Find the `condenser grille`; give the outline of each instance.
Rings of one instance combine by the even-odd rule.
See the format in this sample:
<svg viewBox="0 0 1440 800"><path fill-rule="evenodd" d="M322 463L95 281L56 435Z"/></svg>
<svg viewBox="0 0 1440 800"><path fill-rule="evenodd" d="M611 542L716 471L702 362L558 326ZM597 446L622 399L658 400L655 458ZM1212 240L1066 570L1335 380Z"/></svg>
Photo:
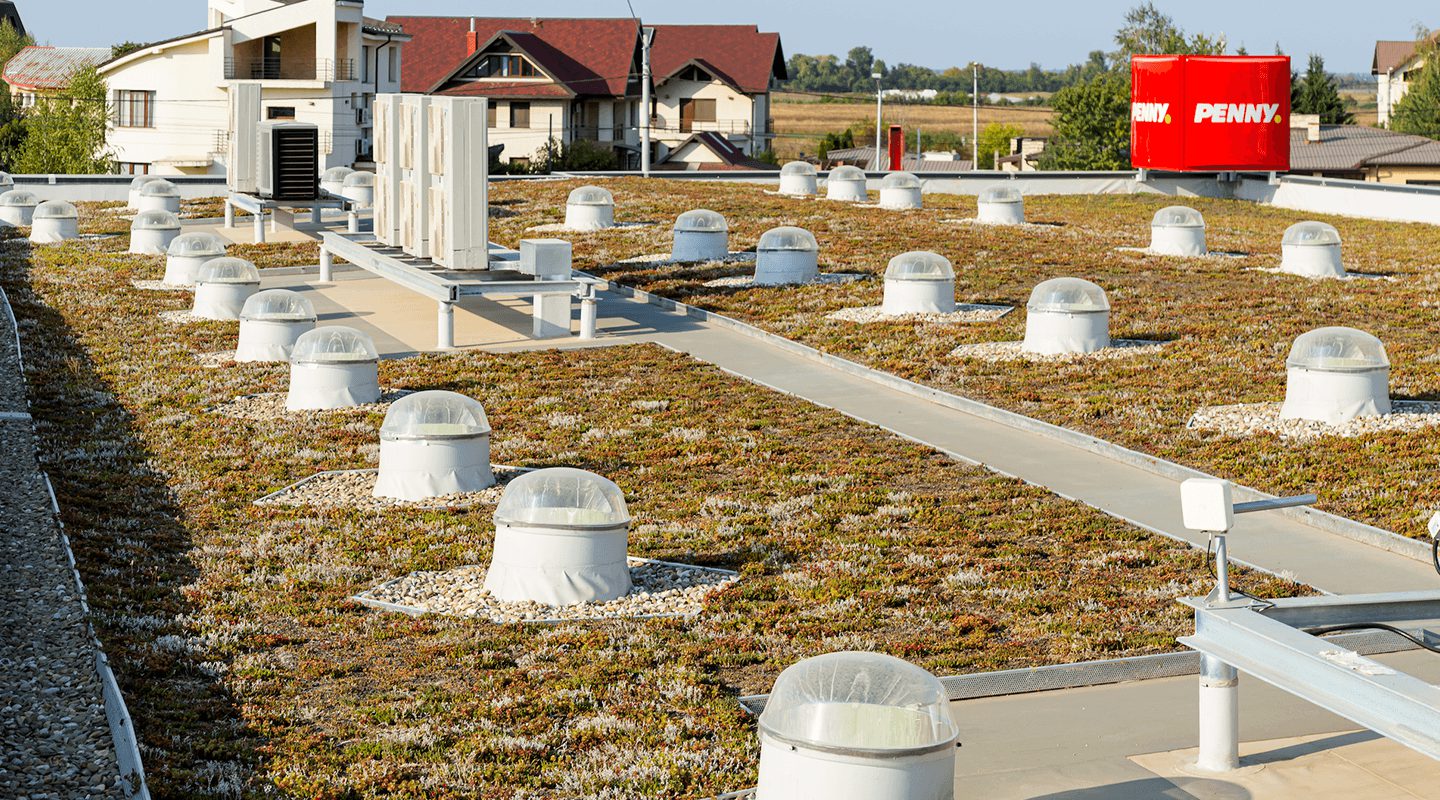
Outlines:
<svg viewBox="0 0 1440 800"><path fill-rule="evenodd" d="M314 128L290 128L272 130L273 141L272 160L273 179L271 184L273 198L279 200L314 200L318 195L318 130Z"/></svg>

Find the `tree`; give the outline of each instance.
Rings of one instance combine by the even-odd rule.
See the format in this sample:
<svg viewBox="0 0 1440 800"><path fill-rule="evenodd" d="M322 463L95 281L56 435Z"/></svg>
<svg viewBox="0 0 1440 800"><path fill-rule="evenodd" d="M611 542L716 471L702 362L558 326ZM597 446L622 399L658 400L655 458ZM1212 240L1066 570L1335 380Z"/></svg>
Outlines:
<svg viewBox="0 0 1440 800"><path fill-rule="evenodd" d="M145 44L127 40L127 41L115 44L111 46L111 58L116 59L145 47Z"/></svg>
<svg viewBox="0 0 1440 800"><path fill-rule="evenodd" d="M1129 121L1130 93L1128 81L1120 75L1111 73L1060 90L1051 99L1055 110L1054 133L1041 158L1043 169L1074 170L1113 170L1129 168Z"/></svg>
<svg viewBox="0 0 1440 800"><path fill-rule="evenodd" d="M978 139L978 154L979 160L978 169L996 169L995 157L998 152L1001 156L1010 154L1010 140L1024 135L1024 130L1017 125L1002 123L991 123L982 130Z"/></svg>
<svg viewBox="0 0 1440 800"><path fill-rule="evenodd" d="M25 137L25 124L19 109L15 105L8 85L0 80L0 169L12 171L17 160L20 147ZM19 50L36 43L32 37L20 34L8 20L0 21L0 70Z"/></svg>
<svg viewBox="0 0 1440 800"><path fill-rule="evenodd" d="M1319 115L1321 124L1354 124L1354 115L1347 110L1338 89L1338 84L1334 76L1326 72L1322 56L1310 54L1305 75L1298 80L1292 80L1292 114L1310 114Z"/></svg>
<svg viewBox="0 0 1440 800"><path fill-rule="evenodd" d="M1125 24L1116 32L1115 41L1119 48L1114 60L1117 66L1128 66L1128 57L1139 54L1219 54L1225 52L1226 44L1224 37L1211 37L1204 34L1189 36L1169 16L1164 14L1149 1L1142 5L1134 7L1125 15Z"/></svg>
<svg viewBox="0 0 1440 800"><path fill-rule="evenodd" d="M1395 131L1440 139L1440 52L1434 44L1425 44L1421 51L1425 60L1417 76L1410 80L1407 92L1392 110L1390 126Z"/></svg>
<svg viewBox="0 0 1440 800"><path fill-rule="evenodd" d="M71 77L65 95L38 98L35 106L26 116L26 135L20 149L16 170L28 173L86 174L107 173L113 171L114 161L104 145L109 114L106 83L93 66L76 72Z"/></svg>

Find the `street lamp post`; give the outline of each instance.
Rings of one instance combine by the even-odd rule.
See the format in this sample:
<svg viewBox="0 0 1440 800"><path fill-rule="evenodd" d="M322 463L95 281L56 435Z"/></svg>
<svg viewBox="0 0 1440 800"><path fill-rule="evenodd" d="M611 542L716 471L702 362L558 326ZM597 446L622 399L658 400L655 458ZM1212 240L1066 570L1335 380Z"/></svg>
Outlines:
<svg viewBox="0 0 1440 800"><path fill-rule="evenodd" d="M877 101L875 143L875 155L873 169L877 171L881 170L881 142L882 110L881 73L877 72L872 72L871 76L876 82L876 97Z"/></svg>
<svg viewBox="0 0 1440 800"><path fill-rule="evenodd" d="M978 170L978 62L972 62L972 170Z"/></svg>

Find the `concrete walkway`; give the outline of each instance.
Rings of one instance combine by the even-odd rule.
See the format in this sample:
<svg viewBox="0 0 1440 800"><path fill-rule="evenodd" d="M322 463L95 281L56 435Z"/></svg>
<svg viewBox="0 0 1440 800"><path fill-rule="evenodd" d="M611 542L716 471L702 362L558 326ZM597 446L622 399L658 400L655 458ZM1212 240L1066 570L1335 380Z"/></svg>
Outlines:
<svg viewBox="0 0 1440 800"><path fill-rule="evenodd" d="M601 338L587 343L574 338L538 342L528 338L528 306L522 302L499 304L479 298L462 304L456 314L456 345L506 350L655 342L717 366L740 377L835 410L963 460L1038 485L1146 529L1205 547L1205 537L1181 526L1178 481L1083 448L915 396L714 323L670 311L611 292L601 292L598 315ZM1336 594L1435 588L1440 579L1427 564L1328 532L1296 518L1271 513L1240 516L1230 538L1231 558ZM336 272L334 284L316 285L314 274L265 277L263 288L291 288L308 293L325 323L358 325L375 335L383 354L400 355L434 350L435 304L362 272Z"/></svg>

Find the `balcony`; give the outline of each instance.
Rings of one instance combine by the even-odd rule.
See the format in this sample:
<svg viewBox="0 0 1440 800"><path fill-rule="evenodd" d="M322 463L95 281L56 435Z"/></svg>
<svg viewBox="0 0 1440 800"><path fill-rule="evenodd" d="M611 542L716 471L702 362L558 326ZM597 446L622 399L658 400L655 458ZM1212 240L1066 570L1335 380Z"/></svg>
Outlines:
<svg viewBox="0 0 1440 800"><path fill-rule="evenodd" d="M626 134L627 126L622 125L612 126L574 125L569 128L571 140L577 140L600 141L601 132L608 132L610 136L610 141L623 142Z"/></svg>
<svg viewBox="0 0 1440 800"><path fill-rule="evenodd" d="M652 117L651 130L663 133L688 134L695 132L711 131L729 135L747 135L751 133L751 122L747 119L692 120L658 117Z"/></svg>
<svg viewBox="0 0 1440 800"><path fill-rule="evenodd" d="M359 80L355 59L327 59L241 58L230 57L225 59L224 68L225 80L281 80L334 82Z"/></svg>

